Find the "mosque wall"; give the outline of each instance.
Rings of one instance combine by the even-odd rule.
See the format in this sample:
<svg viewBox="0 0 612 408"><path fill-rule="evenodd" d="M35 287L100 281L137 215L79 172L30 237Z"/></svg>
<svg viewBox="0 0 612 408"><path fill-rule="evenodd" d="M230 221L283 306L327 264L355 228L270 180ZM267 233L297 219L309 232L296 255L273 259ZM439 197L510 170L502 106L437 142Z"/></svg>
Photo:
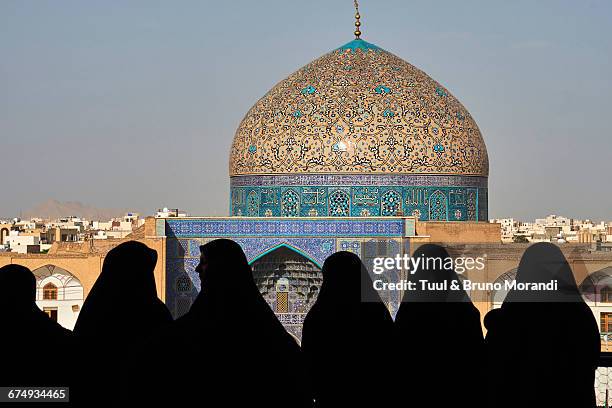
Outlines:
<svg viewBox="0 0 612 408"><path fill-rule="evenodd" d="M286 218L243 218L239 217L219 218L156 219L156 234L164 234L166 241L166 303L174 317L178 317L187 312L200 289L200 281L195 271L200 255L199 246L218 238L229 238L239 243L243 249L249 262L253 264L280 248L285 248L311 262L320 269L327 257L339 250L351 251L365 258L377 256L391 256L403 251L403 236L414 231L414 219L408 220L401 218L312 218L308 219ZM301 338L301 326L308 308L300 298L295 302L291 302L283 312L278 312L274 303L270 304L281 322L297 339ZM395 292L386 302L396 304L399 300ZM289 275L288 279L300 280L302 273L298 271L293 275ZM228 298L231 298L231 289L228 287ZM288 293L288 299L294 294Z"/></svg>
<svg viewBox="0 0 612 408"><path fill-rule="evenodd" d="M416 223L417 235L425 237L430 242L435 242L448 244L451 243L500 243L501 239L501 224L482 222L422 222L420 221Z"/></svg>
<svg viewBox="0 0 612 408"><path fill-rule="evenodd" d="M371 265L372 258L413 252L419 245L429 242L444 242L452 256L483 256L487 258L485 270L471 272L464 276L475 281L492 282L516 269L523 253L530 244L501 244L499 225L486 223L430 223L415 222L414 218L317 218L305 219L232 217L225 218L157 219L155 231L166 235L166 302L175 317L186 313L201 287L195 269L199 261L199 246L217 238L227 237L237 241L242 247L250 263L281 247L287 247L321 267L326 257L339 250L351 251L359 255L366 265ZM564 250L580 284L589 273L597 271L612 263L612 255L590 254L587 247L566 246ZM483 317L493 306L493 292L474 292L469 294ZM298 313L284 313L277 316L287 326L300 326L304 316ZM390 292L384 300L393 312L402 297L400 292ZM300 333L294 329L294 333L299 339Z"/></svg>
<svg viewBox="0 0 612 408"><path fill-rule="evenodd" d="M66 255L52 256L45 254L19 254L8 252L0 254L0 267L11 264L21 265L33 271L48 265L53 265L69 272L77 278L81 283L83 287L85 298L89 292L101 271L101 267L103 259L99 254Z"/></svg>

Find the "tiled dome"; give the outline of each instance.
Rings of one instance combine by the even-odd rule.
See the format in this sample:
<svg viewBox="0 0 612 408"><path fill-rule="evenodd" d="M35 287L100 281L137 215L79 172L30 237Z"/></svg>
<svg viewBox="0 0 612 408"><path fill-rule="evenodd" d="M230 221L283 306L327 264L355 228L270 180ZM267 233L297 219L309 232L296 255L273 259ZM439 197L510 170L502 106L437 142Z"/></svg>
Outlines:
<svg viewBox="0 0 612 408"><path fill-rule="evenodd" d="M364 40L355 40L317 59L294 73L274 87L252 107L240 124L233 142L230 159L230 176L264 174L329 173L344 174L446 174L488 176L488 157L484 142L477 125L469 113L449 91L420 70L394 55Z"/></svg>
<svg viewBox="0 0 612 408"><path fill-rule="evenodd" d="M237 130L230 154L231 214L235 216L266 217L356 217L409 215L428 221L483 221L487 219L488 159L486 148L478 127L469 113L446 89L421 71L394 55L360 39L356 39L305 66L275 86L249 110Z"/></svg>

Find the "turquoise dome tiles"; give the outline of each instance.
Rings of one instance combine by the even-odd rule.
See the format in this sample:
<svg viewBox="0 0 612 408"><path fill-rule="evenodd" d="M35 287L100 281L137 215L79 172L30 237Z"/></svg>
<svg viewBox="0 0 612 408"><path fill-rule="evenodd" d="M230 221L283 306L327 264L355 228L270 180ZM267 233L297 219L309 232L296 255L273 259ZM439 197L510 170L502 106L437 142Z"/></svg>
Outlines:
<svg viewBox="0 0 612 408"><path fill-rule="evenodd" d="M353 52L357 50L367 51L370 50L378 51L382 49L375 45L365 41L361 39L355 39L347 43L337 49L339 51L345 51L349 50Z"/></svg>
<svg viewBox="0 0 612 408"><path fill-rule="evenodd" d="M390 177L382 176L366 179L358 180L356 176L343 175L337 176L330 175L326 177L304 176L284 179L272 176L252 176L232 178L231 196L231 216L267 217L350 217L415 216L424 221L487 221L487 187L486 178L456 177L439 176L435 177L419 176ZM342 179L346 182L355 181L355 184L343 185L337 183ZM309 181L303 184L295 184L301 181Z"/></svg>

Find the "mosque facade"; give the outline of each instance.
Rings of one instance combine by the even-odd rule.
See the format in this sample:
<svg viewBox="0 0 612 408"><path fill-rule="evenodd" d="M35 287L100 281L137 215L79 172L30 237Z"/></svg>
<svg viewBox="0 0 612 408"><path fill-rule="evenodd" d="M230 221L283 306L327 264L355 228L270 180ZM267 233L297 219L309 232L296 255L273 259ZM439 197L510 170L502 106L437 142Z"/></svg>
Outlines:
<svg viewBox="0 0 612 408"><path fill-rule="evenodd" d="M288 331L300 340L302 321L317 295L322 281L321 268L326 257L337 251L353 251L366 262L376 257L410 253L422 242L500 243L500 225L488 223L488 157L485 144L474 119L449 90L409 63L375 45L362 40L357 29L356 38L304 66L272 88L246 113L234 136L229 159L229 217L148 218L142 231L125 238L145 243L159 253L155 274L159 294L175 318L187 313L201 286L195 268L199 260L199 246L218 238L229 238L239 242L252 266L257 286ZM103 242L59 243L46 254L0 254L0 264L17 263L36 271L38 305L64 326L72 329L83 302L101 270L106 252L123 241L110 239ZM400 293L395 292L383 299L393 313L399 301Z"/></svg>
<svg viewBox="0 0 612 408"><path fill-rule="evenodd" d="M449 90L406 61L358 37L301 68L272 88L247 113L239 125L232 144L229 161L230 191L229 217L168 218L155 220L155 236L166 238L166 301L176 318L188 310L199 290L199 281L194 270L199 260L199 246L213 239L224 237L236 240L242 247L252 265L257 285L288 331L300 339L302 322L317 294L321 281L320 269L326 257L339 250L353 251L366 261L375 257L410 253L412 245L437 235L441 240L451 235L467 242L499 242L499 227L487 223L489 162L484 140L473 117ZM400 295L395 291L385 301L393 312Z"/></svg>

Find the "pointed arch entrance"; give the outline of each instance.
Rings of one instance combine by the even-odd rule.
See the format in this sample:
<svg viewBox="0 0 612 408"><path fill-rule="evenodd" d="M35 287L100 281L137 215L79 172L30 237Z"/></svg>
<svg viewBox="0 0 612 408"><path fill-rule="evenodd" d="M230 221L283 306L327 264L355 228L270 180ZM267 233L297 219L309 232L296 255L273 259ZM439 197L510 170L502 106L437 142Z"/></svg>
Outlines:
<svg viewBox="0 0 612 408"><path fill-rule="evenodd" d="M312 259L298 249L285 244L281 244L257 257L251 263L255 282L262 295L279 318L288 331L298 338L301 338L301 325L306 314L316 299L322 282L322 276L320 266Z"/></svg>

